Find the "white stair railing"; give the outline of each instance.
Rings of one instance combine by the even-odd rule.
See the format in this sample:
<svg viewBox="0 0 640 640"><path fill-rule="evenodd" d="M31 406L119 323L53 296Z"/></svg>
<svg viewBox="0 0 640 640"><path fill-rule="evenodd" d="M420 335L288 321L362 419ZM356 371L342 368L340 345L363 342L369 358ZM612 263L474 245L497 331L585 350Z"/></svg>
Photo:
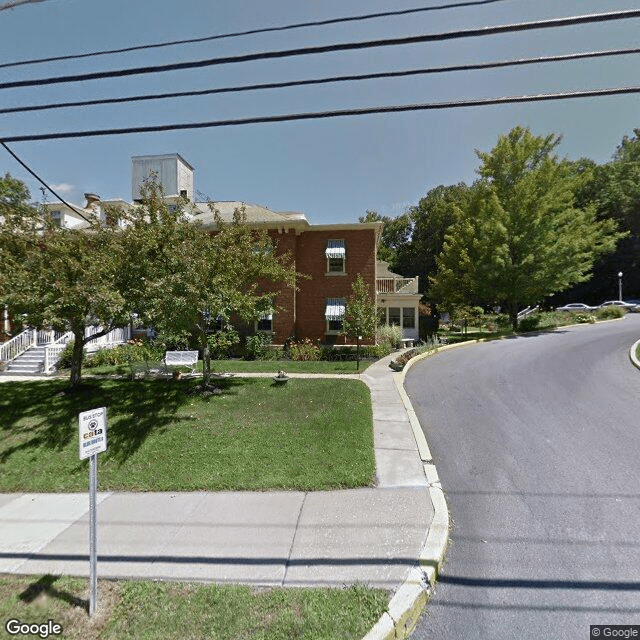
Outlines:
<svg viewBox="0 0 640 640"><path fill-rule="evenodd" d="M35 346L37 338L37 332L32 329L27 329L10 340L0 345L0 363L6 363L13 360L33 346Z"/></svg>
<svg viewBox="0 0 640 640"><path fill-rule="evenodd" d="M62 352L64 351L68 343L73 337L73 332L67 332L62 334L53 342L45 347L45 357L43 369L43 374L49 374L53 372Z"/></svg>

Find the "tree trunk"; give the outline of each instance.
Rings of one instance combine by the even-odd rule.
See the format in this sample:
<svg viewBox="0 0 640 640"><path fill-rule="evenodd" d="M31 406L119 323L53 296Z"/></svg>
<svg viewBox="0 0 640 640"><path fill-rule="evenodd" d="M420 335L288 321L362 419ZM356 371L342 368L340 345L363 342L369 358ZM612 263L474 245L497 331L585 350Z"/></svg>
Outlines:
<svg viewBox="0 0 640 640"><path fill-rule="evenodd" d="M360 337L358 334L357 339L357 371L359 371L360 355Z"/></svg>
<svg viewBox="0 0 640 640"><path fill-rule="evenodd" d="M83 326L73 328L74 338L74 345L71 363L70 386L72 390L76 388L80 384L81 378L82 364L84 352L84 339L85 327Z"/></svg>
<svg viewBox="0 0 640 640"><path fill-rule="evenodd" d="M210 351L206 334L205 332L203 343L203 382L204 386L209 385L210 381L211 372L210 367Z"/></svg>
<svg viewBox="0 0 640 640"><path fill-rule="evenodd" d="M509 313L509 317L513 331L517 331L518 327L518 317L517 304L513 303L508 305Z"/></svg>

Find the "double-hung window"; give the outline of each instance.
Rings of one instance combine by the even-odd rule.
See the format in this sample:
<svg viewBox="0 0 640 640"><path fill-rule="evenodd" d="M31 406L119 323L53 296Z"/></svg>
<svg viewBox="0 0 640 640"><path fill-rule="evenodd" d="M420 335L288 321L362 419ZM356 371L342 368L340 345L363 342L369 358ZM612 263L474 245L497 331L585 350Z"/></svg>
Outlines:
<svg viewBox="0 0 640 640"><path fill-rule="evenodd" d="M336 240L328 240L326 245L325 254L327 262L327 274L329 275L346 274L346 254L345 241L338 239Z"/></svg>
<svg viewBox="0 0 640 640"><path fill-rule="evenodd" d="M336 335L342 333L344 316L346 307L346 298L327 298L325 302L325 312L326 334L331 335Z"/></svg>

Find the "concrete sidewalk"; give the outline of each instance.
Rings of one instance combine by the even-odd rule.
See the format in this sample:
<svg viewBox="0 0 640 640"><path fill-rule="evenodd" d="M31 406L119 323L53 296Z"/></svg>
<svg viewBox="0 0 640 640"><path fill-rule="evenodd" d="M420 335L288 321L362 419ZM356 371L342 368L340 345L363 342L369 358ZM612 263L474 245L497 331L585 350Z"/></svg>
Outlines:
<svg viewBox="0 0 640 640"><path fill-rule="evenodd" d="M114 577L235 582L269 586L341 586L358 582L395 591L418 566L434 513L427 479L407 410L388 364L391 355L374 364L358 377L370 387L373 406L376 467L376 488L310 492L293 491L164 493L100 493L98 511L98 573L101 578ZM88 575L88 494L0 494L0 573Z"/></svg>

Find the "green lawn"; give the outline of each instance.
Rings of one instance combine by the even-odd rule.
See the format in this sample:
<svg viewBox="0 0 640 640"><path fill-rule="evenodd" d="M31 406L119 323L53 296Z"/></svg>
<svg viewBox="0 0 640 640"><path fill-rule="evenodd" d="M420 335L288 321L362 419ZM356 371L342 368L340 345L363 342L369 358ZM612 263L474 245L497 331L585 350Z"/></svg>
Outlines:
<svg viewBox="0 0 640 640"><path fill-rule="evenodd" d="M353 374L358 373L355 361L303 361L281 360L274 361L264 360L253 360L227 359L225 360L211 360L211 370L215 372L252 373L275 373L280 370L290 373L346 374ZM84 367L83 372L87 374L115 374L128 375L132 369L126 365L114 365L114 366ZM361 361L359 371L363 371L372 364L372 360ZM197 371L202 372L202 360L197 363ZM140 368L143 363L136 363L135 367Z"/></svg>
<svg viewBox="0 0 640 640"><path fill-rule="evenodd" d="M0 576L0 617L3 627L8 620L17 619L23 622L42 624L50 620L62 626L62 638L73 640L199 640L206 638L223 640L359 640L377 621L387 607L388 596L386 592L357 586L343 589L270 589L256 590L246 586L227 586L145 581L99 581L97 610L93 619L87 616L88 581L84 579L48 576Z"/></svg>
<svg viewBox="0 0 640 640"><path fill-rule="evenodd" d="M371 402L368 388L361 381L345 379L291 379L284 387L276 387L270 378L232 378L221 383L220 395L196 396L186 394L199 380L110 380L87 379L76 394L66 393L68 382L61 379L31 382L5 382L0 385L0 492L87 491L87 461L78 460L78 412L104 406L108 409L108 451L98 456L100 490L261 490L273 488L311 490L371 485L375 471Z"/></svg>

